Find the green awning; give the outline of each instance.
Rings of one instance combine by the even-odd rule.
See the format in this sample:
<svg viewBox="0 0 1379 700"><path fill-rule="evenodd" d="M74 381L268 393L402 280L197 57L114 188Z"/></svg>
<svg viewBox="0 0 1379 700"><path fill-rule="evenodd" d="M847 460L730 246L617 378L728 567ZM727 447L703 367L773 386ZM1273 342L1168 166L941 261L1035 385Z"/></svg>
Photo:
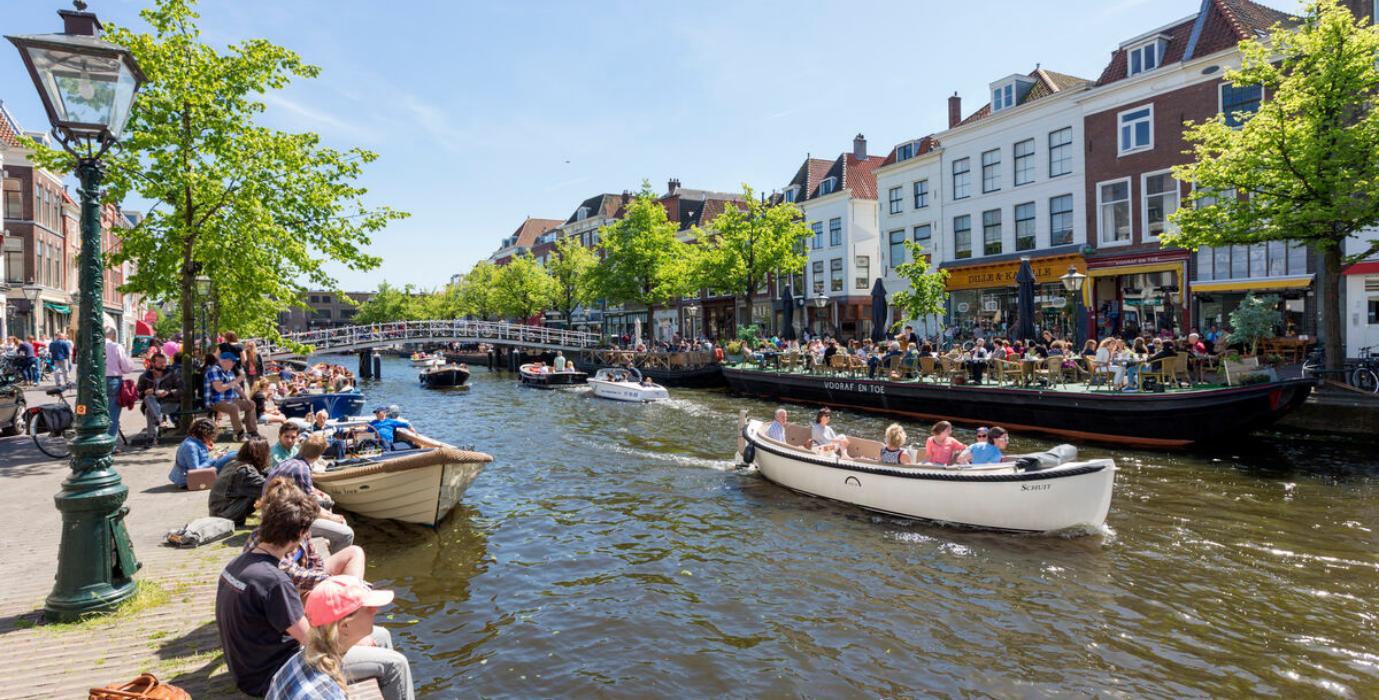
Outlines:
<svg viewBox="0 0 1379 700"><path fill-rule="evenodd" d="M70 314L70 310L69 306L45 301L44 303L44 307L59 314L67 315Z"/></svg>

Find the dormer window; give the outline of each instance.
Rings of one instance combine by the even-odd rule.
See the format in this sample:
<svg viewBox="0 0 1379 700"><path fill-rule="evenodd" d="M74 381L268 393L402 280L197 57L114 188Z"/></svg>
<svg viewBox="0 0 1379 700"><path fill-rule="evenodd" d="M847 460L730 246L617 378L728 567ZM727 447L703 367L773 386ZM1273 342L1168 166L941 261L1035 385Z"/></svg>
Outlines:
<svg viewBox="0 0 1379 700"><path fill-rule="evenodd" d="M792 185L785 190L784 197L786 202L792 203L797 201L799 190L799 186Z"/></svg>
<svg viewBox="0 0 1379 700"><path fill-rule="evenodd" d="M897 146L896 157L897 162L908 160L918 155L920 148L920 143L917 141L914 141Z"/></svg>
<svg viewBox="0 0 1379 700"><path fill-rule="evenodd" d="M834 177L828 177L822 181L819 188L819 192L821 196L831 194L837 190L838 182L838 178Z"/></svg>
<svg viewBox="0 0 1379 700"><path fill-rule="evenodd" d="M1131 76L1150 71L1158 67L1162 64L1165 51L1168 41L1167 35L1158 35L1146 40L1127 47L1127 74Z"/></svg>
<svg viewBox="0 0 1379 700"><path fill-rule="evenodd" d="M1019 75L1013 75L991 84L991 108L993 113L999 112L1021 104L1034 82L1029 76Z"/></svg>
<svg viewBox="0 0 1379 700"><path fill-rule="evenodd" d="M576 220L582 220L588 218L589 214L589 207L583 206L577 209Z"/></svg>

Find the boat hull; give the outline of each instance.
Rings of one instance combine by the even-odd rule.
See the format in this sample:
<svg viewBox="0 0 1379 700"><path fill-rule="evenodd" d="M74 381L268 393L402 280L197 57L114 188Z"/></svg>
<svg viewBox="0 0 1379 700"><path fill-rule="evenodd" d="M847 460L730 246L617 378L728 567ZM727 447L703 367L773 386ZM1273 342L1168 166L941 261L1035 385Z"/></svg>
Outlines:
<svg viewBox="0 0 1379 700"><path fill-rule="evenodd" d="M1291 380L1267 384L1196 391L1153 393L1084 392L973 386L950 386L933 383L897 382L725 368L723 373L734 393L796 403L825 405L930 420L946 420L969 425L999 425L1012 430L1041 433L1066 438L1147 447L1181 447L1241 435L1270 424L1306 401L1313 384L1308 380Z"/></svg>
<svg viewBox="0 0 1379 700"><path fill-rule="evenodd" d="M719 365L709 365L704 367L686 369L639 368L641 374L666 387L689 388L715 388L727 386ZM616 368L616 366L593 363L581 363L581 369L591 374L602 368Z"/></svg>
<svg viewBox="0 0 1379 700"><path fill-rule="evenodd" d="M537 372L529 370L529 365L523 365L519 370L519 379L523 384L537 388L550 389L587 384L588 377L585 373L577 371L551 372Z"/></svg>
<svg viewBox="0 0 1379 700"><path fill-rule="evenodd" d="M1091 460L1044 471L980 474L975 471L866 465L805 453L757 436L761 424L754 420L743 434L754 449L754 462L762 477L792 490L896 516L988 529L1027 532L1054 532L1078 528L1095 529L1103 524L1109 511L1116 468L1110 460Z"/></svg>
<svg viewBox="0 0 1379 700"><path fill-rule="evenodd" d="M455 367L440 367L421 371L419 379L422 386L429 388L459 387L465 385L470 375L469 371Z"/></svg>
<svg viewBox="0 0 1379 700"><path fill-rule="evenodd" d="M361 393L352 392L340 394L310 394L288 397L278 400L279 408L286 418L304 418L322 409L326 410L332 419L341 419L363 414L364 398Z"/></svg>
<svg viewBox="0 0 1379 700"><path fill-rule="evenodd" d="M359 465L332 472L314 475L313 480L316 486L332 497L339 508L364 516L433 526L442 520L459 502L467 489L491 457L445 446L417 453L388 453Z"/></svg>
<svg viewBox="0 0 1379 700"><path fill-rule="evenodd" d="M612 382L592 379L587 382L591 388L592 393L596 396L607 399L630 402L647 402L668 399L669 395L665 388L659 386L647 387L625 382Z"/></svg>

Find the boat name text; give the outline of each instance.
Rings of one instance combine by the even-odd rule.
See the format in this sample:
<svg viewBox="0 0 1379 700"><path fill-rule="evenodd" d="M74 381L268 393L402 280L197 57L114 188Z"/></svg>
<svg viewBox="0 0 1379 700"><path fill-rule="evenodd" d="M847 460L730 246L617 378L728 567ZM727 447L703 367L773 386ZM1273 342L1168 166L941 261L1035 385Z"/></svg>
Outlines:
<svg viewBox="0 0 1379 700"><path fill-rule="evenodd" d="M863 393L885 394L885 386L880 384L863 384L855 382L824 382L825 390L836 391L849 391Z"/></svg>

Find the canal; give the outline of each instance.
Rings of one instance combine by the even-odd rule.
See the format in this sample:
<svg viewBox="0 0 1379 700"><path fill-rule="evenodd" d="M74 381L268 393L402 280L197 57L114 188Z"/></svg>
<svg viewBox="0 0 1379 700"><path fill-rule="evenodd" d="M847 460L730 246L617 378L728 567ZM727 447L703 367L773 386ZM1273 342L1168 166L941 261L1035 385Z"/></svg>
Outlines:
<svg viewBox="0 0 1379 700"><path fill-rule="evenodd" d="M1255 695L1373 697L1379 694L1379 534L1379 468L1367 449L1252 439L1207 453L1156 453L1083 446L1084 456L1112 456L1121 467L1105 532L1077 538L1001 535L898 520L788 492L733 464L738 409L766 419L775 405L704 390L674 390L668 403L635 406L596 399L583 391L545 392L521 387L512 377L477 368L465 391L424 391L403 359L384 359L383 380L364 385L368 405L395 402L423 433L495 455L456 511L435 530L353 518L373 582L397 590L397 603L379 615L412 662L420 697L710 697L1120 696L1158 697ZM842 411L833 420L843 432L879 437L889 420ZM1034 451L1051 443L1015 434L1011 450ZM926 426L906 424L913 440Z"/></svg>

